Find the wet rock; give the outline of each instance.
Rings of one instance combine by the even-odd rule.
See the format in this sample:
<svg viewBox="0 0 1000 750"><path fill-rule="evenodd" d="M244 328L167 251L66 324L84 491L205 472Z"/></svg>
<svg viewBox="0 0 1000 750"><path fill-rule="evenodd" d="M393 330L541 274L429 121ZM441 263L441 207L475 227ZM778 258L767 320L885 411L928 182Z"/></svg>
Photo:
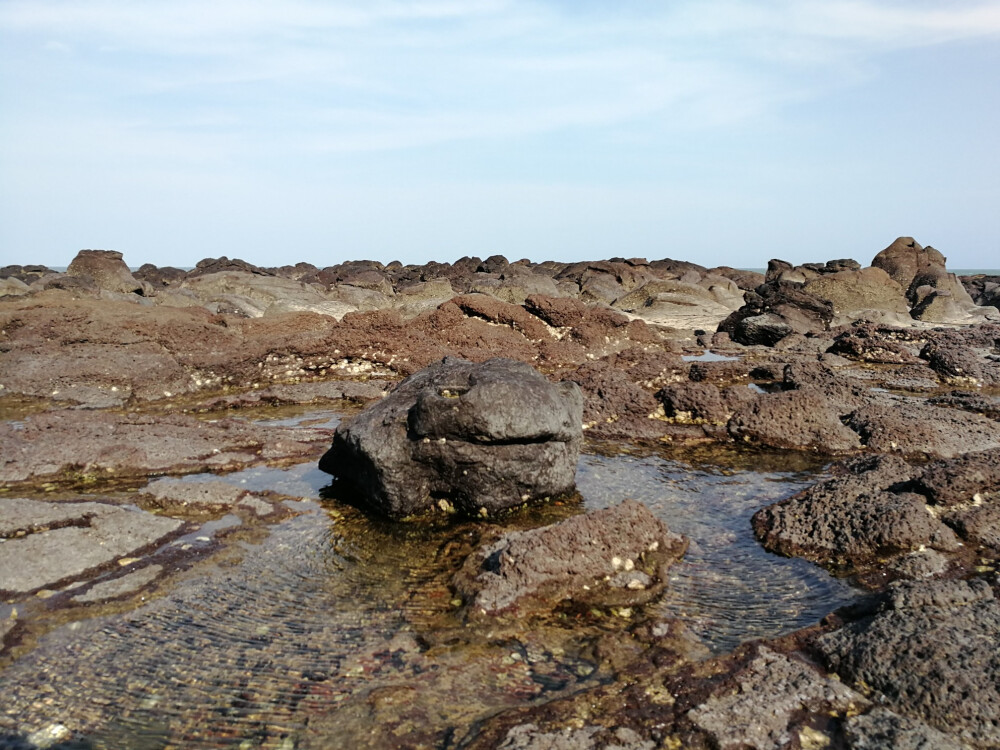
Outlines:
<svg viewBox="0 0 1000 750"><path fill-rule="evenodd" d="M124 261L122 253L108 250L81 250L67 268L67 275L73 277L85 277L94 281L100 289L125 294L144 294L144 286L133 275Z"/></svg>
<svg viewBox="0 0 1000 750"><path fill-rule="evenodd" d="M1000 447L1000 424L979 415L939 407L908 403L900 403L892 406L873 405L855 411L847 420L847 426L859 434L862 443L871 450L884 453L921 454L947 458L965 453Z"/></svg>
<svg viewBox="0 0 1000 750"><path fill-rule="evenodd" d="M623 606L645 603L660 595L667 584L667 568L683 554L687 540L673 533L641 503L627 500L618 506L573 517L559 523L527 531L510 531L470 556L454 579L455 588L465 601L471 617L503 615L515 618L533 610L550 610L562 602L571 601L582 605Z"/></svg>
<svg viewBox="0 0 1000 750"><path fill-rule="evenodd" d="M193 482L170 478L163 478L150 483L142 490L137 500L142 507L178 515L198 515L221 516L228 512L241 500L250 493L246 490L224 481L209 481Z"/></svg>
<svg viewBox="0 0 1000 750"><path fill-rule="evenodd" d="M0 540L0 592L21 595L96 571L122 557L129 556L162 541L181 527L181 521L127 508L98 503L50 503L39 501L17 500L15 511L20 520L4 522L6 529L15 524L28 530L24 535ZM0 503L0 519L8 513L9 500L4 498Z"/></svg>
<svg viewBox="0 0 1000 750"><path fill-rule="evenodd" d="M858 436L841 422L838 408L819 391L807 389L762 395L737 411L728 422L727 429L731 437L736 441L754 445L829 453L848 452L860 448Z"/></svg>
<svg viewBox="0 0 1000 750"><path fill-rule="evenodd" d="M304 460L315 456L318 447L329 439L329 431L320 429L263 427L229 419L206 422L184 415L153 416L129 414L124 415L61 410L29 416L23 423L0 422L0 481L11 483L39 483L47 481L74 484L159 474L232 469L274 460Z"/></svg>
<svg viewBox="0 0 1000 750"><path fill-rule="evenodd" d="M465 513L492 512L573 489L581 435L583 398L576 384L552 384L527 364L495 358L479 365L450 357L404 380L391 394L337 429L331 449L323 456L319 467L355 489L362 503L392 518L402 518L432 509L439 499Z"/></svg>
<svg viewBox="0 0 1000 750"><path fill-rule="evenodd" d="M970 746L964 743L956 737L941 732L916 719L898 715L884 708L878 707L867 713L849 718L845 724L844 732L849 750L882 750L889 748L896 750L970 750Z"/></svg>
<svg viewBox="0 0 1000 750"><path fill-rule="evenodd" d="M755 534L766 549L788 556L798 556L837 568L862 568L883 558L926 547L947 551L955 550L959 544L955 534L927 509L925 498L912 492L893 491L919 473L900 458L892 456L858 458L841 466L833 478L816 484L789 499L763 508L753 516L752 525Z"/></svg>
<svg viewBox="0 0 1000 750"><path fill-rule="evenodd" d="M722 389L708 383L691 382L668 385L657 392L656 397L662 405L666 417L681 422L705 422L721 425L726 424L735 411L755 400L758 396L748 388L740 386Z"/></svg>
<svg viewBox="0 0 1000 750"><path fill-rule="evenodd" d="M600 726L586 726L578 728L567 728L559 731L547 732L532 724L524 724L510 728L497 750L654 750L656 743L650 740L645 740L634 731L626 727L610 730Z"/></svg>
<svg viewBox="0 0 1000 750"><path fill-rule="evenodd" d="M92 585L86 592L73 597L73 601L80 603L88 603L107 600L131 594L147 586L159 577L163 570L162 566L154 564L143 567L119 577Z"/></svg>
<svg viewBox="0 0 1000 750"><path fill-rule="evenodd" d="M996 747L1000 742L1000 653L996 646L1000 623L1000 606L985 580L892 584L877 612L818 639L817 648L829 666L848 683L858 685L897 714L922 721L942 731L953 734L976 747Z"/></svg>
<svg viewBox="0 0 1000 750"><path fill-rule="evenodd" d="M847 713L870 705L866 698L839 682L821 675L815 669L762 646L754 660L723 690L688 712L688 718L711 738L713 746L725 750L752 748L763 750L787 746L792 732L799 728L803 713Z"/></svg>

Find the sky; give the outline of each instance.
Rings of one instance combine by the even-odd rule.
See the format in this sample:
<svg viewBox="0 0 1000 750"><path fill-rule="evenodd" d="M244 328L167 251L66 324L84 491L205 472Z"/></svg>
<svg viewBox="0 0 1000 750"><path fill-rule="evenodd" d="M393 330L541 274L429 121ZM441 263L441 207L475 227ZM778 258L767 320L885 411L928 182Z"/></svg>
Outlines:
<svg viewBox="0 0 1000 750"><path fill-rule="evenodd" d="M901 234L943 251L951 268L1000 268L1000 0L615 0L331 0L0 0L0 263L67 265L80 248L118 249L129 265L192 266L202 258L226 255L269 267L306 261L321 267L359 258L414 263L503 254L509 259L576 261L616 257L675 258L710 266L763 267L771 257L798 263L850 257L864 264Z"/></svg>

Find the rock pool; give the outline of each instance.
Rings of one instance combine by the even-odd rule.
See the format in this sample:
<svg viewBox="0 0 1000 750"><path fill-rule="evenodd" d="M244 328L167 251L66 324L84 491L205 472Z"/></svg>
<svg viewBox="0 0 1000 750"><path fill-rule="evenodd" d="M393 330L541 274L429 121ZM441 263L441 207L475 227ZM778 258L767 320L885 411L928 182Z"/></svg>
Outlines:
<svg viewBox="0 0 1000 750"><path fill-rule="evenodd" d="M48 613L53 625L0 673L4 704L0 712L0 748L63 741L62 747L102 748L378 746L373 726L390 727L414 746L458 747L479 720L501 709L564 694L602 678L588 638L622 630L597 616L577 626L567 623L522 634L464 633L447 586L448 576L476 536L476 524L400 526L370 520L348 505L322 497L330 478L311 463L280 469L257 468L223 476L229 482L302 500L285 500L292 515L261 530L230 529L213 554L117 606ZM725 651L748 639L773 637L813 623L858 595L848 584L803 561L776 557L763 551L752 536L749 519L756 509L792 494L821 475L822 466L806 458L726 450L618 449L597 451L594 447L579 460L578 499L522 512L508 522L529 527L634 497L692 542L683 562L674 567L666 597L642 613L603 614L604 619L677 618L713 652ZM286 418L283 424L334 422L336 417L325 411Z"/></svg>

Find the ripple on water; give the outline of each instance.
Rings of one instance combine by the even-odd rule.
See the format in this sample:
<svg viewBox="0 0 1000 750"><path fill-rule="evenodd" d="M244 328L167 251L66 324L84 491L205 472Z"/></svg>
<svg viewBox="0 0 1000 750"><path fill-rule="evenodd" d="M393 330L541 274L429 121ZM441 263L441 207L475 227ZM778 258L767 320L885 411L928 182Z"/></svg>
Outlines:
<svg viewBox="0 0 1000 750"><path fill-rule="evenodd" d="M853 599L857 593L848 583L803 560L780 557L766 552L754 539L750 525L751 516L758 508L785 498L817 479L815 472L768 471L735 471L723 464L703 461L693 464L656 456L588 456L582 457L578 474L578 485L588 508L601 508L630 497L644 503L675 532L683 534L692 541L685 556L671 571L671 585L656 609L666 616L679 617L714 650L728 650L751 638L774 637L817 622L824 615Z"/></svg>
<svg viewBox="0 0 1000 750"><path fill-rule="evenodd" d="M23 731L61 722L88 733L88 747L286 747L309 714L323 711L373 683L369 668L388 640L409 628L405 615L411 591L424 580L448 531L384 524L303 502L300 514L275 525L261 543L241 542L239 551L176 581L168 593L126 614L97 618L58 629L42 639L38 648L11 665L3 674L9 709L1 725ZM685 462L656 455L583 455L577 480L586 508L601 508L631 496L647 505L672 528L693 540L685 559L672 570L672 584L656 611L681 618L714 649L726 649L748 638L774 636L811 623L853 596L847 584L802 561L780 558L764 552L752 538L748 519L757 508L787 496L815 477L815 473L739 470L709 461ZM284 469L256 468L221 477L245 487L316 500L329 477L308 464Z"/></svg>

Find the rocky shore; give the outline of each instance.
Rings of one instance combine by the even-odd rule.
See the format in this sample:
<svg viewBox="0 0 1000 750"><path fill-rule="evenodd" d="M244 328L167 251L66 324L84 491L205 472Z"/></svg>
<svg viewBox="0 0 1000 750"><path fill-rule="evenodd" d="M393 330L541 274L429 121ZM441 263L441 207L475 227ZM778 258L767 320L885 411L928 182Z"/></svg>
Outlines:
<svg viewBox="0 0 1000 750"><path fill-rule="evenodd" d="M0 268L0 664L0 748L114 747L112 708L72 707L48 691L32 665L50 638L78 627L119 628L177 600L259 542L322 517L336 519L347 566L385 553L386 538L419 550L424 563L401 562L397 579L381 584L406 601L403 630L359 635L358 651L331 673L301 678L301 696L271 702L275 718L251 737L170 739L156 746L329 747L332 737L348 746L390 748L987 748L1000 746L1000 308L1000 277L955 277L940 252L903 236L873 257L869 267L845 258L800 265L771 260L765 274L671 260L623 259L568 264L471 258L419 266L353 261L321 269L307 264L266 269L228 258L202 260L193 271L145 266L132 272L119 252L82 250L62 274L37 265ZM826 467L807 487L755 511L749 530L766 550L823 567L858 587L857 601L809 627L718 653L675 620L652 614L649 604L670 591L670 570L699 539L682 536L637 501L583 514L573 500L573 471L580 452L726 450L749 463L780 451ZM220 481L229 473L307 464L337 475L322 500L300 485L267 491ZM295 411L291 423L266 421L281 408ZM66 673L87 667L82 655Z"/></svg>

